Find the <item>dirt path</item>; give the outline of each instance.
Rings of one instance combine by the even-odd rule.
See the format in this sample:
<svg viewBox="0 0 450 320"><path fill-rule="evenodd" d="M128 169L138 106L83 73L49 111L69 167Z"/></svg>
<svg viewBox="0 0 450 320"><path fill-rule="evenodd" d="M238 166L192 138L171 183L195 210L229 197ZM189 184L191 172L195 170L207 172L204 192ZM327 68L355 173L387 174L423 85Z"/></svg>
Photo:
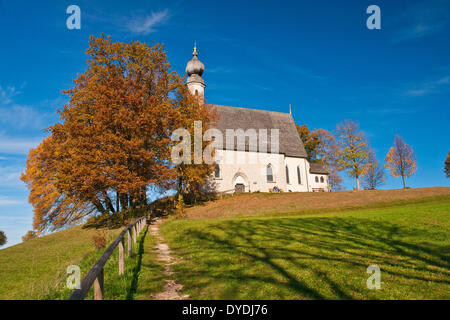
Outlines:
<svg viewBox="0 0 450 320"><path fill-rule="evenodd" d="M157 249L158 259L164 266L164 273L169 277L174 274L171 266L176 263L174 258L171 255L170 250L168 246L164 241L159 232L159 227L162 221L162 218L156 218L150 226L150 235L155 237L157 241L155 248ZM183 288L183 286L172 279L166 279L164 287L162 292L154 294L150 297L157 300L177 300L188 299L189 295L180 294L180 292Z"/></svg>

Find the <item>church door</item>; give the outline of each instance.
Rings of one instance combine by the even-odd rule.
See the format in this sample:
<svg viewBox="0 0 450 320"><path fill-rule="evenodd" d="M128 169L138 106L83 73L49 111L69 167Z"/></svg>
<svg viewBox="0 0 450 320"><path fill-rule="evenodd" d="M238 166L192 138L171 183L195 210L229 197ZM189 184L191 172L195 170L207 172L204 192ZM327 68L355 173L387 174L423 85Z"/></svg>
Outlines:
<svg viewBox="0 0 450 320"><path fill-rule="evenodd" d="M238 193L243 193L245 192L245 188L244 184L240 183L237 183L235 186L235 192Z"/></svg>

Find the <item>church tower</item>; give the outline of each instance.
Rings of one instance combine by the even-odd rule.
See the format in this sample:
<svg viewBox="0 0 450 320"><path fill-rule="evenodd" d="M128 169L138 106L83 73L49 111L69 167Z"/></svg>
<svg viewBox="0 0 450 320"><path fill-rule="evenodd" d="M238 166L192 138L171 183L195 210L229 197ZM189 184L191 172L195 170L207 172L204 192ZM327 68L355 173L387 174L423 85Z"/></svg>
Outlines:
<svg viewBox="0 0 450 320"><path fill-rule="evenodd" d="M201 77L205 69L203 63L196 57L198 56L197 49L195 43L193 54L193 58L187 63L186 68L186 72L188 75L187 84L188 88L192 94L199 97L201 103L204 103L204 90L206 86L202 77Z"/></svg>

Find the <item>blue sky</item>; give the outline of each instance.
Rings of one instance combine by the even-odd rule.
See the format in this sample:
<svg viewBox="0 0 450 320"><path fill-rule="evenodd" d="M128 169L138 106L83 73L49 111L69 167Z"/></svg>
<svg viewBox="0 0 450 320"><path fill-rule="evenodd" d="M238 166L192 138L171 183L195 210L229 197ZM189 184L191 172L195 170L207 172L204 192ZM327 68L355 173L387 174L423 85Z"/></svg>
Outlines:
<svg viewBox="0 0 450 320"><path fill-rule="evenodd" d="M1 36L0 65L0 229L6 231L10 246L21 241L20 237L32 226L32 208L27 202L28 191L19 179L29 149L39 143L45 135L44 128L57 121L56 109L61 107L67 99L59 92L72 86L72 78L84 71L89 34L98 35L102 32L119 41L139 40L152 44L156 42L163 43L173 68L183 75L186 62L191 58L193 43L197 39L199 57L205 65L206 98L211 103L287 112L291 103L295 121L312 129L319 128L333 130L337 123L347 118L359 121L377 155L378 160L382 162L397 133L416 150L418 172L406 182L412 187L450 186L450 180L443 175L443 163L449 149L450 91L450 1L444 1L259 1L85 1L48 1L0 0L0 32ZM366 26L366 7L376 3L381 9L381 30L368 30ZM68 30L66 26L66 8L74 3L81 8L81 30ZM400 188L401 180L389 177L383 188ZM353 187L353 180L345 179L346 190Z"/></svg>

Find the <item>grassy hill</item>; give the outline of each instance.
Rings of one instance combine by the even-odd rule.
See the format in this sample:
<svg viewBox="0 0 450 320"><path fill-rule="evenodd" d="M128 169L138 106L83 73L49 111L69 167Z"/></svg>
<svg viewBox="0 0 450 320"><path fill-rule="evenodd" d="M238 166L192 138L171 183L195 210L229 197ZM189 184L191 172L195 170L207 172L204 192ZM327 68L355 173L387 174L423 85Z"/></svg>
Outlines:
<svg viewBox="0 0 450 320"><path fill-rule="evenodd" d="M210 219L189 219L168 221L162 225L162 234L179 259L179 263L174 266L177 280L184 285L184 292L192 299L450 299L450 198L449 187L417 190L322 194L243 195L190 209L187 214L196 218L206 215ZM369 275L366 270L369 265L378 265L381 270L381 290L369 290L365 284ZM265 217L239 217L243 215L255 215L259 213ZM419 199L421 195L434 196L437 192L440 196ZM354 209L364 203L369 204L366 208ZM317 211L311 214L311 207Z"/></svg>
<svg viewBox="0 0 450 320"><path fill-rule="evenodd" d="M345 191L326 193L247 193L241 194L216 201L212 201L187 209L187 218L213 218L253 216L269 216L294 214L292 215L308 214L327 211L332 212L341 211L358 208L391 206L395 204L400 205L406 201L431 197L450 195L450 187L434 187L432 188L424 188L389 190L351 191Z"/></svg>
<svg viewBox="0 0 450 320"><path fill-rule="evenodd" d="M449 298L450 279L450 188L424 188L405 190L321 193L244 194L198 205L187 210L187 219L170 219L162 224L161 233L180 262L174 266L176 273L171 276L184 285L185 291L191 298L256 299L299 299L332 298L385 299ZM76 227L0 250L0 299L66 299L71 291L64 288L67 265L80 264L83 276L103 252L94 250L92 238L99 230ZM155 257L154 240L148 235L142 237L134 250L139 253L126 262L125 277L117 278L117 250L105 267L105 295L107 299L148 299L152 293L160 291L167 277ZM382 289L373 291L366 288L366 267L375 263L381 267ZM106 231L111 241L121 229Z"/></svg>
<svg viewBox="0 0 450 320"><path fill-rule="evenodd" d="M74 264L80 264L82 260L95 251L92 237L100 231L93 229L82 229L80 226L75 227L38 238L29 240L23 243L0 250L0 277L1 281L0 292L0 299L41 299L53 295L60 287L65 280L67 266ZM115 230L105 230L107 237L111 240L120 233L120 229Z"/></svg>
<svg viewBox="0 0 450 320"><path fill-rule="evenodd" d="M242 194L192 207L187 210L187 219L172 219L162 225L161 232L179 260L174 277L185 286L184 293L189 294L191 299L450 299L450 188L440 187L401 190L349 191L329 193L293 193L271 194L264 193ZM381 269L381 290L369 290L365 284L369 274L365 271L369 265L378 265Z"/></svg>

